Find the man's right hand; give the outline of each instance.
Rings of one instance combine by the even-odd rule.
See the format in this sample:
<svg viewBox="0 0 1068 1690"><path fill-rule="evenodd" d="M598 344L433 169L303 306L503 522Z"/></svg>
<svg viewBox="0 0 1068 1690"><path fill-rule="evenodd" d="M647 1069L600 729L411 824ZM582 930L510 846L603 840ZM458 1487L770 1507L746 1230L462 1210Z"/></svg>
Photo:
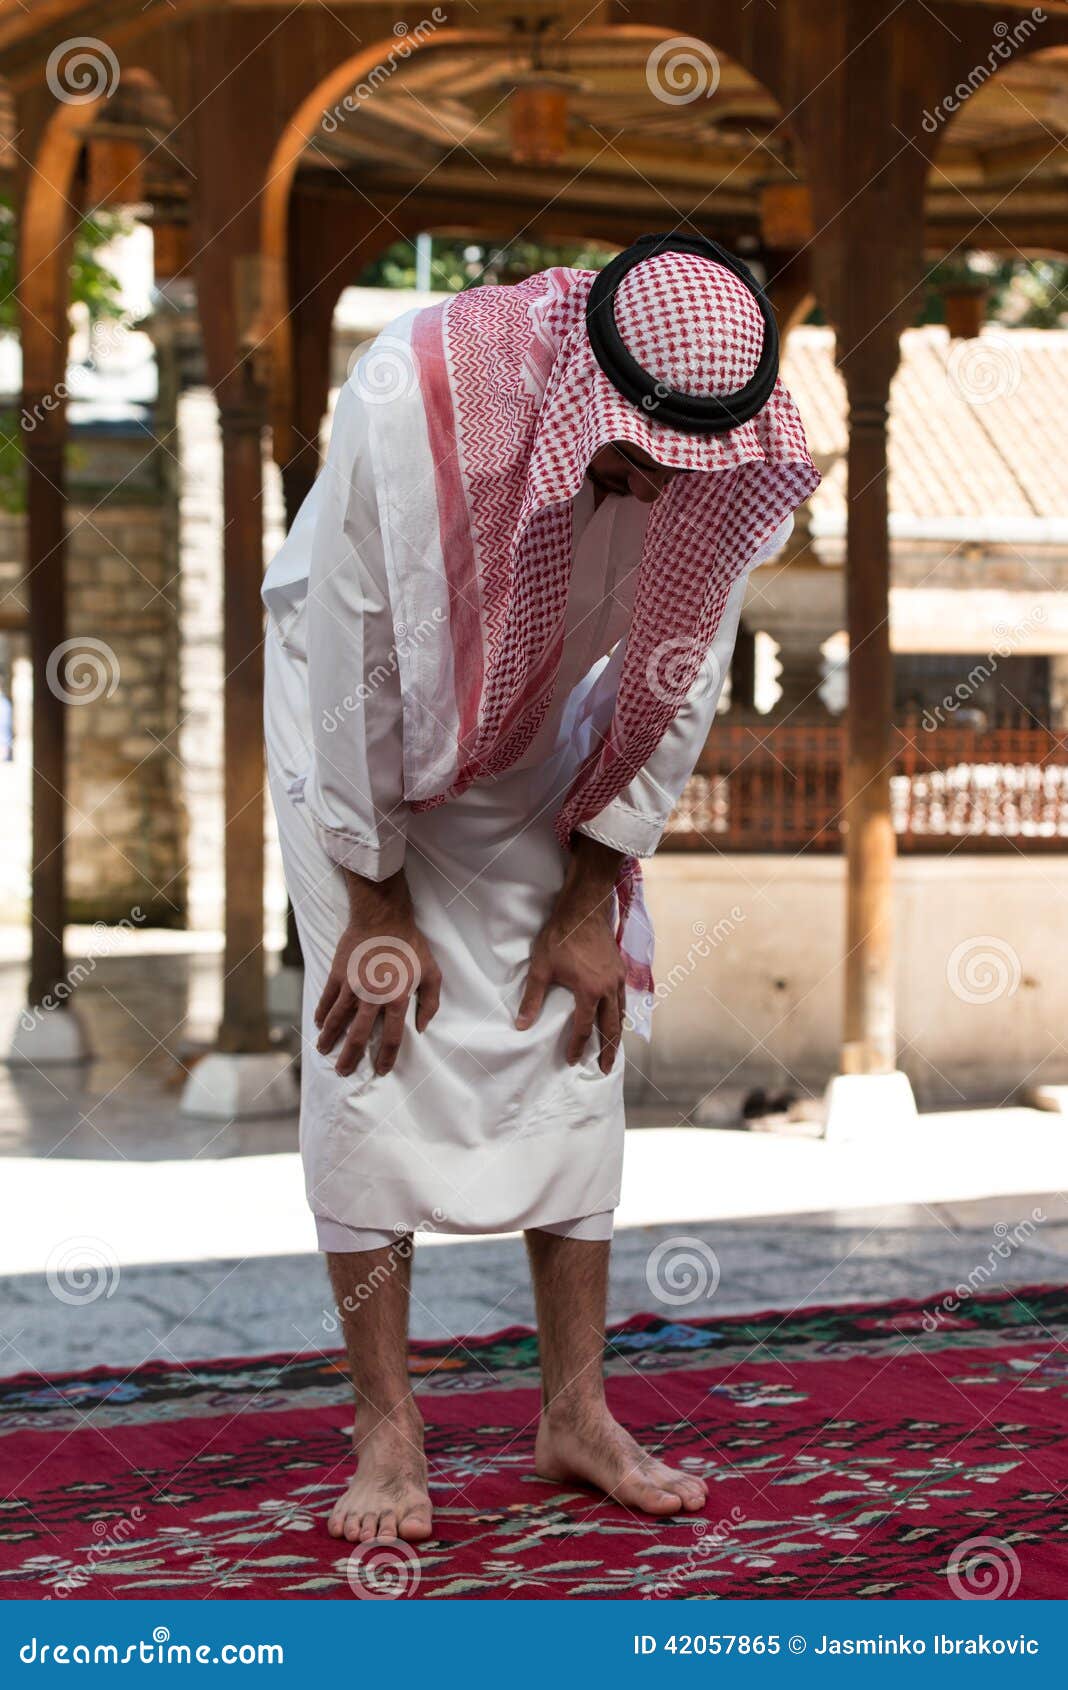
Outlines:
<svg viewBox="0 0 1068 1690"><path fill-rule="evenodd" d="M344 870L349 895L350 917L338 945L329 976L314 1016L320 1031L317 1047L322 1054L330 1053L345 1034L335 1066L340 1075L352 1074L362 1057L381 1014L382 1028L374 1070L379 1076L393 1069L403 1036L408 1003L413 994L417 997L416 1030L422 1032L438 1009L442 976L426 939L415 923L410 894L402 871L383 882L374 882Z"/></svg>

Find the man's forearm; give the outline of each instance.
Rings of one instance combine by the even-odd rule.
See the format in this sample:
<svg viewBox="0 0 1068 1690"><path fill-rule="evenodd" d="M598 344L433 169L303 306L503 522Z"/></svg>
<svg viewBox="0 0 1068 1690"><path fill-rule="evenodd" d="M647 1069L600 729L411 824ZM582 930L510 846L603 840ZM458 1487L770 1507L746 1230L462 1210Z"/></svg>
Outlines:
<svg viewBox="0 0 1068 1690"><path fill-rule="evenodd" d="M342 868L349 904L350 920L356 923L377 924L387 920L391 914L398 912L410 913L412 908L410 892L403 867L381 881L373 880L347 869Z"/></svg>
<svg viewBox="0 0 1068 1690"><path fill-rule="evenodd" d="M611 898L624 854L576 830L571 837L571 849L565 878L557 903L580 914L599 909L611 917Z"/></svg>

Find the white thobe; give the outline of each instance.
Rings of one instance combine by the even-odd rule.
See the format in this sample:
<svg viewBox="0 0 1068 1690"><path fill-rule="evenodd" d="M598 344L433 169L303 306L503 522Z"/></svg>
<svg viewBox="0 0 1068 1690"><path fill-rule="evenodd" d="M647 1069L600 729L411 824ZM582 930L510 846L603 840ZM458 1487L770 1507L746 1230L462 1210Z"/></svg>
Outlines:
<svg viewBox="0 0 1068 1690"><path fill-rule="evenodd" d="M649 508L630 498L605 497L598 507L589 481L573 502L573 561L561 665L548 713L526 755L503 776L476 781L463 795L429 811L410 811L402 798L403 697L395 652L398 641L426 638L427 630L394 628L362 405L349 403L337 415L326 465L264 581L268 618L265 707L268 763L286 877L305 960L301 1143L309 1199L323 1249L366 1248L406 1231L495 1232L534 1227L607 1237L619 1191L623 1138L623 1058L604 1076L595 1039L574 1067L564 1061L573 998L564 988L552 987L535 1027L520 1033L514 1025L534 939L550 912L566 868L552 823L584 752L570 710L587 676L626 637ZM414 1032L414 1000L397 1064L387 1076L373 1073L373 1051L345 1078L317 1048L313 1015L349 914L341 867L382 880L404 865L419 925L443 974L440 1010L422 1035ZM652 757L623 793L579 830L629 855L651 855L706 740L734 645L745 586L744 574L733 584L713 647L693 688ZM752 561L783 543L789 524Z"/></svg>

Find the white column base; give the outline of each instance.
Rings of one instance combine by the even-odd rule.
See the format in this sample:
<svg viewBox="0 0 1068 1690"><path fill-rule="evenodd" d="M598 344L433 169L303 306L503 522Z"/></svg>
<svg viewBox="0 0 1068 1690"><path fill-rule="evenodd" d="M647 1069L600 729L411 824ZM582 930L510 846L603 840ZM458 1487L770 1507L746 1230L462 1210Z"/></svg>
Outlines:
<svg viewBox="0 0 1068 1690"><path fill-rule="evenodd" d="M213 1052L203 1057L192 1070L185 1083L179 1108L181 1115L230 1120L281 1116L295 1113L299 1106L299 1089L290 1055L281 1051L251 1054Z"/></svg>
<svg viewBox="0 0 1068 1690"><path fill-rule="evenodd" d="M17 1016L8 1044L5 1059L9 1066L20 1068L44 1068L57 1065L84 1063L90 1059L91 1051L85 1024L78 1012L71 1007L44 1009L27 1007Z"/></svg>
<svg viewBox="0 0 1068 1690"><path fill-rule="evenodd" d="M1038 1109L1064 1114L1068 1114L1068 1084L1035 1084L1025 1088L1022 1094L1022 1099L1024 1103Z"/></svg>
<svg viewBox="0 0 1068 1690"><path fill-rule="evenodd" d="M870 1138L874 1135L890 1132L914 1121L918 1112L910 1081L903 1071L884 1074L836 1074L826 1088L823 1138L839 1142Z"/></svg>

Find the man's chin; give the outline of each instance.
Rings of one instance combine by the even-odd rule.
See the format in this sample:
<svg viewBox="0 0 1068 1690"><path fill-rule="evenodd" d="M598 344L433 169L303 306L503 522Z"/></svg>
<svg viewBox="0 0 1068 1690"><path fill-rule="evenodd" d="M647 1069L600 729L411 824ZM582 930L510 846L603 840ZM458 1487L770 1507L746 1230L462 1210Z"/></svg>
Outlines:
<svg viewBox="0 0 1068 1690"><path fill-rule="evenodd" d="M628 487L615 484L597 475L592 470L588 472L588 478L597 490L604 494L620 497L627 496L629 491Z"/></svg>

